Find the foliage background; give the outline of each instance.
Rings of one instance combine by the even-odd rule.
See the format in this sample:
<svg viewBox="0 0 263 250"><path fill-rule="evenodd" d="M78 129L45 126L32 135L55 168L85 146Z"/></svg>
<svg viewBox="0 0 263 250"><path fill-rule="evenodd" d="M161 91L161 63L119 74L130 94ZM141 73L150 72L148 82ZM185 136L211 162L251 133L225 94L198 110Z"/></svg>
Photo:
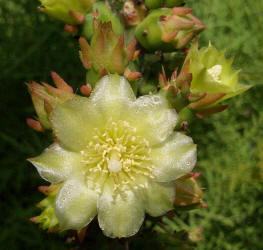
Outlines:
<svg viewBox="0 0 263 250"><path fill-rule="evenodd" d="M206 24L207 30L201 34L201 44L206 46L209 40L220 49L226 48L229 56L236 55L235 66L242 69L240 80L256 86L247 93L229 101L229 109L206 120L197 122L192 125L192 134L199 150L199 161L197 170L203 172L199 182L205 190L205 199L209 206L208 209L195 210L187 213L177 212L174 220L164 218L164 222L170 230L184 229L194 232L198 227L202 226L203 238L196 249L262 249L263 189L263 36L262 28L263 20L263 1L241 0L189 0L187 4L195 9L195 14ZM32 0L0 0L0 110L1 114L0 131L0 212L0 249L68 249L62 236L49 234L37 229L38 227L27 220L39 212L33 205L44 197L36 190L38 186L44 183L30 164L24 159L39 154L49 143L49 139L33 131L26 126L25 119L34 115L32 104L24 82L33 80L50 82L49 70L53 70L59 73L73 86L77 87L84 81L84 72L79 61L77 43L64 32L62 24L55 22L37 11L38 1ZM107 249L106 244L102 249Z"/></svg>

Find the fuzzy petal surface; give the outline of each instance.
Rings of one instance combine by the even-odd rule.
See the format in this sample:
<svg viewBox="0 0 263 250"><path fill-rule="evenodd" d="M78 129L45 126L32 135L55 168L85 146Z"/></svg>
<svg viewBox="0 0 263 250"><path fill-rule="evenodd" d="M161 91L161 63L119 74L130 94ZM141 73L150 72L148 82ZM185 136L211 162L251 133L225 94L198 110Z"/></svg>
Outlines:
<svg viewBox="0 0 263 250"><path fill-rule="evenodd" d="M132 102L136 101L136 98L132 89L126 79L117 75L107 75L100 80L96 85L95 89L90 97L91 101L96 108L97 112L103 114L103 118L106 120L110 118L114 120L123 119L126 115L127 110L129 110Z"/></svg>
<svg viewBox="0 0 263 250"><path fill-rule="evenodd" d="M145 201L146 207L146 212L150 215L156 217L156 216L160 216L173 209L173 205L175 197L175 185L172 183L159 183L153 181L149 183L149 187L145 190L146 192L146 197Z"/></svg>
<svg viewBox="0 0 263 250"><path fill-rule="evenodd" d="M184 175L191 171L194 167L196 163L197 153L196 146L193 142L191 138L183 134L178 132L174 132L167 140L153 149L151 153L152 161L155 167L153 172L156 177L156 180L162 182L169 182L174 180Z"/></svg>
<svg viewBox="0 0 263 250"><path fill-rule="evenodd" d="M101 116L96 110L88 98L80 97L75 97L75 98L57 106L55 110L51 114L50 118L53 130L62 145L66 148L73 151L79 151L86 147L88 143L93 135L95 127L99 127L103 125Z"/></svg>
<svg viewBox="0 0 263 250"><path fill-rule="evenodd" d="M73 177L73 178L64 183L58 194L56 198L55 205L55 213L60 223L60 227L64 230L68 229L72 229L79 230L88 224L94 218L97 213L97 195L94 191L87 188L82 178L77 177Z"/></svg>
<svg viewBox="0 0 263 250"><path fill-rule="evenodd" d="M151 145L154 145L164 141L170 135L171 135L176 124L178 118L177 114L174 110L169 108L167 102L164 98L159 95L146 95L139 98L134 102L128 118L129 122L137 129L138 133L142 135L146 139L148 140Z"/></svg>
<svg viewBox="0 0 263 250"><path fill-rule="evenodd" d="M137 233L141 226L143 222L144 218L144 207L142 201L135 195L133 191L127 191L114 197L112 191L109 189L105 188L103 193L99 200L98 205L98 219L100 227L103 231L106 236L114 238L118 238L131 236Z"/></svg>
<svg viewBox="0 0 263 250"><path fill-rule="evenodd" d="M83 165L81 162L82 158L80 154L68 151L62 148L58 143L54 143L49 147L40 155L37 157L28 159L36 168L42 178L52 183L58 183L68 178L72 172L80 169Z"/></svg>

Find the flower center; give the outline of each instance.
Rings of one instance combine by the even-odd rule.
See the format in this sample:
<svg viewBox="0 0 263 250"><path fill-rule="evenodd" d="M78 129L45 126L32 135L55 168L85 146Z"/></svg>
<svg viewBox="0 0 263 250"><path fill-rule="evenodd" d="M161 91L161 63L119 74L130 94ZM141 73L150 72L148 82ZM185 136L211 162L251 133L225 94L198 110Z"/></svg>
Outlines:
<svg viewBox="0 0 263 250"><path fill-rule="evenodd" d="M207 70L207 71L209 75L212 79L214 81L219 83L221 82L220 77L220 76L222 72L222 65L214 65L214 66Z"/></svg>
<svg viewBox="0 0 263 250"><path fill-rule="evenodd" d="M119 172L122 168L122 163L120 162L120 158L118 152L114 150L113 150L110 155L110 159L108 163L108 169L112 172Z"/></svg>
<svg viewBox="0 0 263 250"><path fill-rule="evenodd" d="M155 178L152 174L153 167L151 163L149 155L151 150L148 141L144 138L138 135L136 128L132 127L127 121L119 121L115 122L111 120L106 125L104 129L102 130L95 128L95 134L85 149L80 152L84 157L84 162L86 165L86 172L87 184L92 188L100 192L105 184L111 185L114 191L117 190L123 190L132 188L136 189L146 187L148 178Z"/></svg>

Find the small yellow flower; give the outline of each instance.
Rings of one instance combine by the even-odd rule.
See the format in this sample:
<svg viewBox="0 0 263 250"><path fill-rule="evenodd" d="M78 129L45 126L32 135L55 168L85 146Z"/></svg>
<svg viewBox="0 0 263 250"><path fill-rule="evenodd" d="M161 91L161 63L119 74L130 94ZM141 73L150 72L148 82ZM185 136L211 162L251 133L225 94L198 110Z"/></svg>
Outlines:
<svg viewBox="0 0 263 250"><path fill-rule="evenodd" d="M175 111L169 108L167 102L159 95L149 95L136 98L129 84L124 78L117 75L107 75L100 80L89 98L76 96L72 99L57 105L55 109L50 116L51 125L58 141L45 150L40 156L28 160L37 168L42 177L53 184L61 183L62 185L56 197L54 209L61 230L72 229L78 230L88 225L93 218L98 215L99 224L105 235L112 237L127 237L137 233L144 220L145 211L152 216L159 216L172 209L175 196L175 187L174 180L184 175L194 168L196 161L196 147L191 138L181 133L173 131L177 121L177 115Z"/></svg>
<svg viewBox="0 0 263 250"><path fill-rule="evenodd" d="M242 93L252 87L250 86L239 83L239 71L232 68L233 58L227 59L225 58L224 51L219 51L214 47L210 43L208 47L204 47L199 50L198 47L198 43L196 40L192 45L186 58L185 62L189 64L189 71L192 75L193 79L192 80L190 89L192 93L196 94L199 93L206 93L210 97L220 98L217 102L225 100L233 97ZM222 94L221 98L217 95Z"/></svg>

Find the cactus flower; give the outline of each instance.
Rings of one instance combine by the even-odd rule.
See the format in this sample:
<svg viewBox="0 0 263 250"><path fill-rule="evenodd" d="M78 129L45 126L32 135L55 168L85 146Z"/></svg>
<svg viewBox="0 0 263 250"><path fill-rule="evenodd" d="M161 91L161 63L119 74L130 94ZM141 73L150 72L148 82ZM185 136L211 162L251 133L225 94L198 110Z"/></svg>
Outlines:
<svg viewBox="0 0 263 250"><path fill-rule="evenodd" d="M124 78L117 75L107 75L100 80L89 97L76 97L58 105L50 115L51 125L57 140L39 156L28 160L37 168L40 175L46 180L53 184L62 184L54 200L54 211L59 223L60 230L72 229L79 230L86 226L97 214L99 224L105 235L112 237L127 237L137 233L144 220L145 211L152 216L159 216L172 209L175 196L175 180L192 170L196 162L196 147L191 138L181 133L173 131L177 120L177 113L168 107L166 100L159 95L148 95L136 98L129 83Z"/></svg>
<svg viewBox="0 0 263 250"><path fill-rule="evenodd" d="M169 52L173 51L177 49L183 49L196 34L202 31L205 27L200 20L191 14L192 10L189 8L175 7L171 9L167 8L153 10L136 28L136 38L144 48L150 51L160 50L164 52Z"/></svg>
<svg viewBox="0 0 263 250"><path fill-rule="evenodd" d="M95 0L40 0L41 3L43 7L40 7L40 10L50 16L69 24L78 24L84 22L83 16L92 9L92 5Z"/></svg>
<svg viewBox="0 0 263 250"><path fill-rule="evenodd" d="M219 51L214 47L210 43L208 47L204 47L198 50L198 43L196 40L192 45L186 58L185 64L188 64L188 73L192 73L192 80L190 88L191 93L195 94L202 93L206 93L207 95L196 103L195 102L190 105L193 109L207 107L212 104L214 105L217 103L235 96L240 94L249 89L251 86L240 84L238 79L239 71L232 68L233 57L227 60L225 57L224 51Z"/></svg>

